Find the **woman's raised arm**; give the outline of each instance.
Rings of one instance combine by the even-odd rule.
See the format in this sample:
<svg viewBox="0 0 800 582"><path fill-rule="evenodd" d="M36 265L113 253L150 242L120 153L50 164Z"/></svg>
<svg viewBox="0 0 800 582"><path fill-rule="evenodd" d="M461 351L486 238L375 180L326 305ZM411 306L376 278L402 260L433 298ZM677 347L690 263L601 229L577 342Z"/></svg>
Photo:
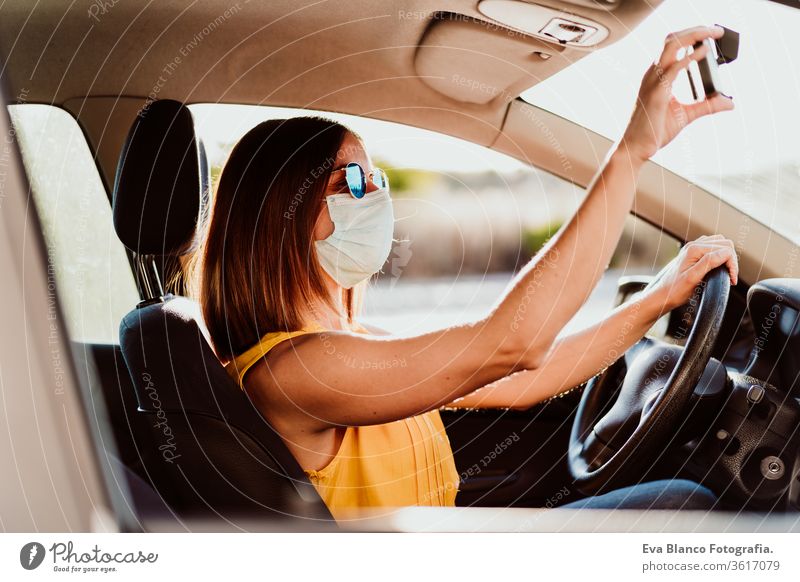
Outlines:
<svg viewBox="0 0 800 582"><path fill-rule="evenodd" d="M683 105L672 95L672 83L691 61L703 58L707 53L706 47L701 48L678 60L678 52L708 37L718 38L724 33L721 27L699 27L669 35L660 59L649 68L642 82L636 106L624 136L608 155L606 162L589 187L587 196L573 217L538 255L517 276L512 287L491 315L491 325L514 330L510 340L521 342L517 347L521 355L522 368L531 368L550 347L561 330L586 300L607 267L621 235L625 220L631 208L641 167L649 158L670 141L690 122L704 115L733 108L732 100L720 95L697 104Z"/></svg>

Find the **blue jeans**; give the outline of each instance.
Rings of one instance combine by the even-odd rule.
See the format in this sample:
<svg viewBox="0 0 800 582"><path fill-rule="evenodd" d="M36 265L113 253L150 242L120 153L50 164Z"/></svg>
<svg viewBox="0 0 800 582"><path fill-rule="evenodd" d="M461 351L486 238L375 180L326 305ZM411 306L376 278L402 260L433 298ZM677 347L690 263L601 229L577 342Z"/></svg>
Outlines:
<svg viewBox="0 0 800 582"><path fill-rule="evenodd" d="M633 509L708 510L713 508L717 500L716 496L707 488L691 481L680 479L647 482L615 490L608 493L583 499L566 504L560 507L571 509L580 508L603 509Z"/></svg>

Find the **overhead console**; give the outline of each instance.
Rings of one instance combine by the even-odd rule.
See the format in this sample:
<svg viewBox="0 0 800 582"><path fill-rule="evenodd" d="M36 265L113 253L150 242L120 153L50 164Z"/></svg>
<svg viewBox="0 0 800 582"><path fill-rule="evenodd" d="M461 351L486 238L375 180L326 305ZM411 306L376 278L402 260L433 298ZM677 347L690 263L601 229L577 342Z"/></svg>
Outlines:
<svg viewBox="0 0 800 582"><path fill-rule="evenodd" d="M580 59L593 50L603 47L624 37L660 4L661 0L539 0L532 2L517 0L482 0L467 13L441 12L432 14L419 42L414 64L418 77L436 91L459 102L487 106L500 106L511 102L523 91L535 85Z"/></svg>
<svg viewBox="0 0 800 582"><path fill-rule="evenodd" d="M592 47L598 45L609 36L609 30L602 24L592 19L537 4L533 4L517 0L483 0L478 5L478 10L486 16L511 28L542 39L546 41L574 47ZM580 4L595 4L588 2Z"/></svg>
<svg viewBox="0 0 800 582"><path fill-rule="evenodd" d="M614 10L624 3L626 0L563 0L564 3L573 4L586 7L610 11Z"/></svg>

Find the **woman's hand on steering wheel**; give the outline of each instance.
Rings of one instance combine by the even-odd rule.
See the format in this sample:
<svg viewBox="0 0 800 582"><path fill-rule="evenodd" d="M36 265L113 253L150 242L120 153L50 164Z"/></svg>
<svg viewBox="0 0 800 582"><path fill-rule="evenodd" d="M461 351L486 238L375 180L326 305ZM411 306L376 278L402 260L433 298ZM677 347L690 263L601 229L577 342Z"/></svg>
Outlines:
<svg viewBox="0 0 800 582"><path fill-rule="evenodd" d="M677 100L672 92L672 85L679 75L691 62L701 60L707 53L707 47L703 46L684 56L685 52L695 44L708 38L720 38L725 31L719 26L693 28L670 34L665 40L664 48L659 60L651 65L644 76L633 113L622 140L622 145L630 155L643 162L650 158L660 149L669 143L685 126L702 116L734 108L733 101L719 93L698 103L684 104Z"/></svg>
<svg viewBox="0 0 800 582"><path fill-rule="evenodd" d="M738 280L738 261L733 242L721 235L703 236L683 246L678 256L659 275L656 281L644 293L651 301L655 301L662 313L668 312L688 302L697 286L701 283L708 272L721 265L726 265L729 271L731 284L735 285Z"/></svg>

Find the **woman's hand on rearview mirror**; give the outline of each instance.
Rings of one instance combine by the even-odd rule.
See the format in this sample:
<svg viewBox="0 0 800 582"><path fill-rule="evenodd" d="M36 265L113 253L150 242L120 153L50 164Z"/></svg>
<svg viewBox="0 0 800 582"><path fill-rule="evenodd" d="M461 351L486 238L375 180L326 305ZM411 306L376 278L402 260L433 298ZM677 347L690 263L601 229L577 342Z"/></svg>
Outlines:
<svg viewBox="0 0 800 582"><path fill-rule="evenodd" d="M659 60L651 65L644 76L633 113L621 142L622 148L637 161L644 162L678 135L682 129L695 120L705 115L733 109L733 100L719 93L698 103L684 104L677 100L672 91L673 85L678 76L693 61L697 61L707 56L708 48L704 45L692 52L685 54L694 44L709 38L720 38L725 32L720 26L693 28L670 34L665 40L664 48Z"/></svg>

